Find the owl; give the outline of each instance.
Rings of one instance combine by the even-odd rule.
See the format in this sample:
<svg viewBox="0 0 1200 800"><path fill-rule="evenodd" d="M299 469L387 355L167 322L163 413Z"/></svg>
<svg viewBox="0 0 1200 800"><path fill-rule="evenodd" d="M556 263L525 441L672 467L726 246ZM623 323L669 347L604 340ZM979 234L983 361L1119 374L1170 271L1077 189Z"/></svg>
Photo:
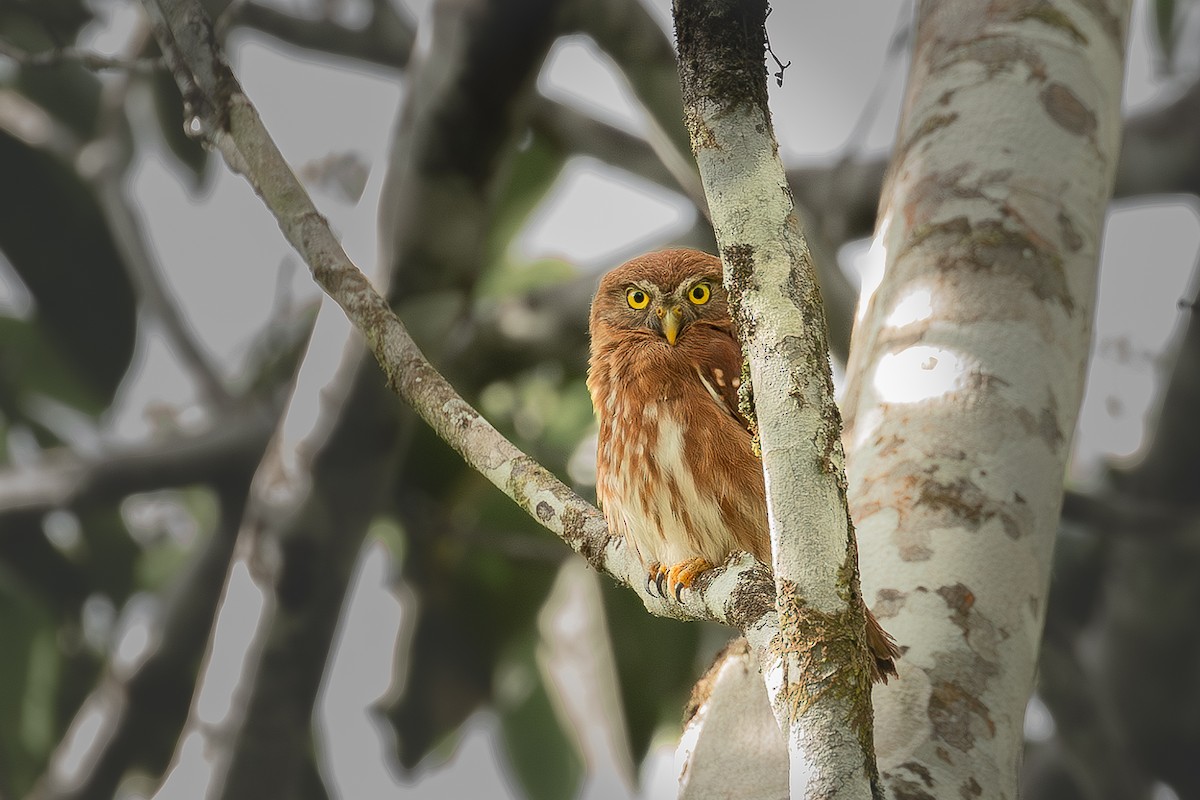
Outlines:
<svg viewBox="0 0 1200 800"><path fill-rule="evenodd" d="M597 497L612 532L623 537L647 569L647 591L678 600L699 574L722 562L734 551L746 551L765 564L771 564L764 477L747 422L737 409L742 355L732 322L719 258L699 251L678 248L642 255L612 270L602 278L591 308L588 386L599 423L597 462ZM867 640L874 656L876 680L895 674L896 645L868 611Z"/></svg>

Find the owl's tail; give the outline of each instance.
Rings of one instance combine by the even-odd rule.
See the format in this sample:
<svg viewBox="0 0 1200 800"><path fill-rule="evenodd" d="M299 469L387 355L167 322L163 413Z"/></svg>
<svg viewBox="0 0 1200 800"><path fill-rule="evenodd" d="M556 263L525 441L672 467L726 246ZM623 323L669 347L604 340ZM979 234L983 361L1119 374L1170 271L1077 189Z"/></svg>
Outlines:
<svg viewBox="0 0 1200 800"><path fill-rule="evenodd" d="M866 639L873 658L872 676L875 681L887 683L889 677L899 677L894 663L901 655L901 650L891 635L886 632L870 610L866 608Z"/></svg>

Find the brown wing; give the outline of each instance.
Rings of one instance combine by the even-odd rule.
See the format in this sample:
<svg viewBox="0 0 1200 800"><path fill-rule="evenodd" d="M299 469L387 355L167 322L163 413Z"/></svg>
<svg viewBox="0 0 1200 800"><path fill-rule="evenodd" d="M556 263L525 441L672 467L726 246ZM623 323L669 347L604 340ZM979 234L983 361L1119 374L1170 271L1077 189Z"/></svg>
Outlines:
<svg viewBox="0 0 1200 800"><path fill-rule="evenodd" d="M752 432L749 423L739 410L738 388L741 382L742 353L729 325L711 325L715 334L706 338L708 345L693 361L698 376L713 399L738 421L748 434Z"/></svg>

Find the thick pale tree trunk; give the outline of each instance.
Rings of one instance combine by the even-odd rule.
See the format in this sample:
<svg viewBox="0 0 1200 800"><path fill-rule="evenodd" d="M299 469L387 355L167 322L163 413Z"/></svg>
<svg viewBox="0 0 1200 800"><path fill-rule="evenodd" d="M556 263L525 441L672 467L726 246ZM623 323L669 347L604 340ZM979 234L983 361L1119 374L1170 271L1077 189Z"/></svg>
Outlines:
<svg viewBox="0 0 1200 800"><path fill-rule="evenodd" d="M1025 709L1032 688L1069 446L1080 402L1092 320L1101 231L1118 153L1124 44L1129 2L922 2L907 94L891 172L884 191L876 243L880 273L868 279L852 344L845 409L851 505L861 538L865 597L906 650L898 683L875 694L879 767L892 797L1015 798Z"/></svg>

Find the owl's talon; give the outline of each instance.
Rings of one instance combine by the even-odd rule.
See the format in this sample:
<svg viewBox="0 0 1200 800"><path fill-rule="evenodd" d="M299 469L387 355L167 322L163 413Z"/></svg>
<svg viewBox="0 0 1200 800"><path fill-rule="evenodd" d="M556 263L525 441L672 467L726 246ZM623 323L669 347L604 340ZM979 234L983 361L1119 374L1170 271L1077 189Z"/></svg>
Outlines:
<svg viewBox="0 0 1200 800"><path fill-rule="evenodd" d="M665 599L667 596L666 592L667 584L668 583L666 570L660 566L656 578L656 585L659 596Z"/></svg>
<svg viewBox="0 0 1200 800"><path fill-rule="evenodd" d="M663 583L665 571L662 565L658 562L652 562L648 567L645 587L647 594L653 596L656 594L660 597L665 597L663 590Z"/></svg>
<svg viewBox="0 0 1200 800"><path fill-rule="evenodd" d="M702 573L713 568L713 564L705 559L696 557L678 563L670 567L665 573L665 582L670 588L677 602L682 602L681 594L684 588L691 588L697 576Z"/></svg>

